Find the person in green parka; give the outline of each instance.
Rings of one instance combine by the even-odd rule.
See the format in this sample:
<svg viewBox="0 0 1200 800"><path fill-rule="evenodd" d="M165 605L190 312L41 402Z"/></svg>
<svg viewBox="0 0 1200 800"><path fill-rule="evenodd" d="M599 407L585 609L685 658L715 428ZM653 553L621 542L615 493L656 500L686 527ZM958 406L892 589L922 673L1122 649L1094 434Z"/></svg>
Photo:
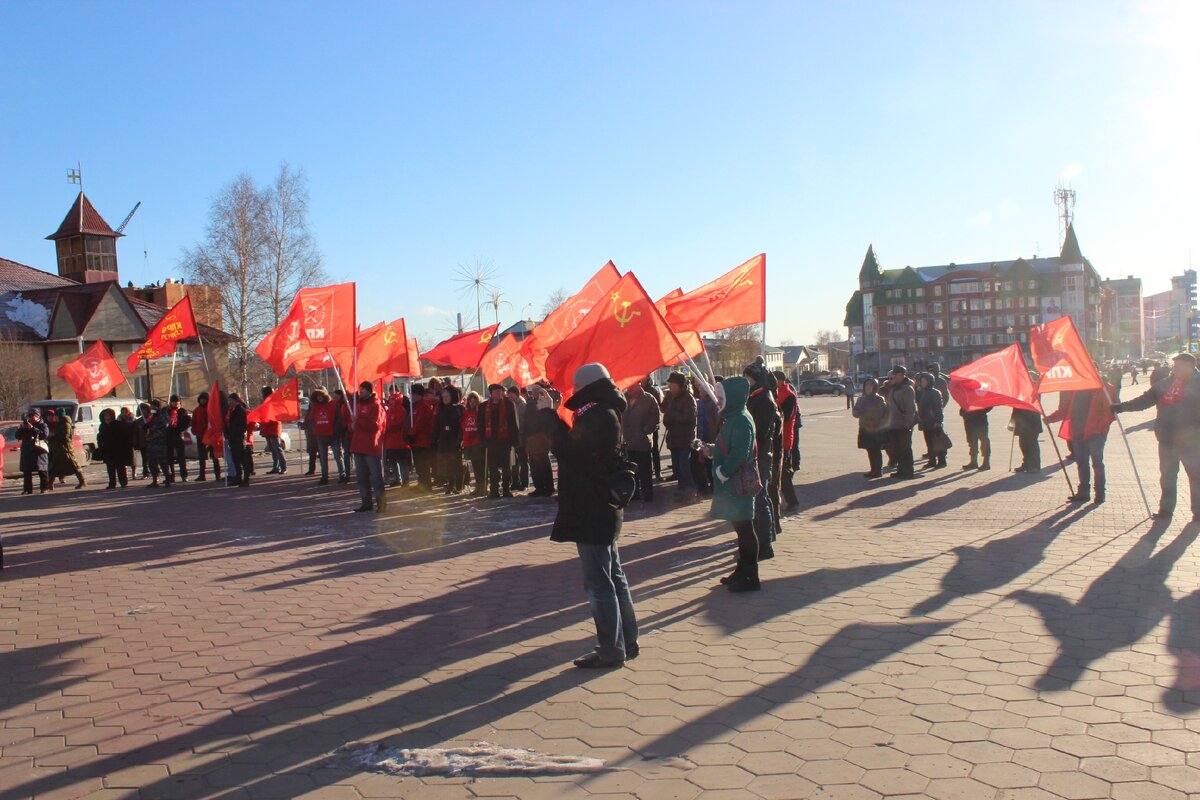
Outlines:
<svg viewBox="0 0 1200 800"><path fill-rule="evenodd" d="M731 479L743 465L754 459L755 429L753 420L746 408L749 394L749 383L744 377L730 377L717 385L716 392L723 421L715 444L705 444L703 448L706 456L712 459L714 483L710 515L714 518L732 522L737 535L738 549L737 566L732 574L721 580L731 592L757 591L761 588L758 570L759 545L753 526L755 497L738 495Z"/></svg>

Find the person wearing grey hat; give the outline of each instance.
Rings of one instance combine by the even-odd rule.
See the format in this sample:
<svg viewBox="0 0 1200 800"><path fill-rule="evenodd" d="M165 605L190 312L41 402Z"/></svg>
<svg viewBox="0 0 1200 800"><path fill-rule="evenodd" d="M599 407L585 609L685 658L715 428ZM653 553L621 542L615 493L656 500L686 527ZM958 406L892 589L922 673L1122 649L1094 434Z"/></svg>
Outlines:
<svg viewBox="0 0 1200 800"><path fill-rule="evenodd" d="M570 429L561 419L557 421L553 448L559 464L559 503L551 535L552 542L575 542L582 566L584 583L597 633L597 644L592 651L574 660L575 667L586 669L617 668L640 654L638 625L627 578L622 568L617 542L623 522L623 507L613 502L609 479L621 466L622 431L620 419L628 404L602 364L594 363L580 366L574 374L574 392L563 405L575 415Z"/></svg>
<svg viewBox="0 0 1200 800"><path fill-rule="evenodd" d="M1169 377L1154 384L1143 394L1125 402L1112 404L1111 409L1117 413L1140 410L1156 407L1156 417L1154 430L1159 449L1161 494L1159 508L1152 516L1158 520L1172 517L1176 506L1178 473L1181 463L1189 480L1193 523L1200 522L1200 374L1195 356L1182 352L1172 359L1172 368Z"/></svg>

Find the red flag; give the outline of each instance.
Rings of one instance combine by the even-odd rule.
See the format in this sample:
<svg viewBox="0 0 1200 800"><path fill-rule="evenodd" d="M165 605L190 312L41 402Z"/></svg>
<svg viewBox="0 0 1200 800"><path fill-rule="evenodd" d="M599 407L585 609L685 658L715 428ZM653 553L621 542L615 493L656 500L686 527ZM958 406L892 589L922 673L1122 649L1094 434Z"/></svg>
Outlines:
<svg viewBox="0 0 1200 800"><path fill-rule="evenodd" d="M699 333L692 331L676 331L677 338L684 347L687 359L679 358L676 363L683 363L688 359L694 359L705 352L702 338ZM677 288L656 302L656 306L665 317L666 308L668 303L684 294L681 288Z"/></svg>
<svg viewBox="0 0 1200 800"><path fill-rule="evenodd" d="M479 364L482 357L498 328L498 323L486 328L458 334L440 343L428 352L422 355L423 359L435 364L463 369L475 369Z"/></svg>
<svg viewBox="0 0 1200 800"><path fill-rule="evenodd" d="M260 423L273 421L284 422L300 419L298 379L293 378L276 390L255 409L247 413L247 421Z"/></svg>
<svg viewBox="0 0 1200 800"><path fill-rule="evenodd" d="M292 304L287 315L256 347L255 351L272 369L278 376L284 376L291 365L297 363L303 363L305 369L322 369L333 364L313 366L313 358L324 359L327 355L324 348L315 348L302 337L303 317L302 310L297 298Z"/></svg>
<svg viewBox="0 0 1200 800"><path fill-rule="evenodd" d="M390 379L393 375L407 371L408 366L408 352L405 320L401 318L387 324L381 324L361 333L359 337L357 366L359 382Z"/></svg>
<svg viewBox="0 0 1200 800"><path fill-rule="evenodd" d="M102 340L98 340L77 358L57 369L57 375L70 384L79 403L85 403L106 395L126 380L125 376L109 350Z"/></svg>
<svg viewBox="0 0 1200 800"><path fill-rule="evenodd" d="M602 300L620 279L620 273L610 260L574 295L555 308L521 343L521 354L532 382L544 375L547 354L573 330L596 304Z"/></svg>
<svg viewBox="0 0 1200 800"><path fill-rule="evenodd" d="M1029 337L1030 347L1036 370L1041 374L1037 389L1040 394L1101 388L1102 383L1094 363L1080 337L1071 317L1064 316L1045 324L1031 327Z"/></svg>
<svg viewBox="0 0 1200 800"><path fill-rule="evenodd" d="M126 365L129 372L135 372L142 359L151 360L174 354L178 341L198 336L198 332L189 294L185 296L165 313L158 322L148 333L146 340L128 359Z"/></svg>
<svg viewBox="0 0 1200 800"><path fill-rule="evenodd" d="M547 375L566 400L573 391L573 376L576 369L585 363L598 362L606 367L618 388L625 389L659 367L672 361L683 352L683 347L633 273L626 273L611 290L606 300L596 305L570 334L557 345L547 358Z"/></svg>
<svg viewBox="0 0 1200 800"><path fill-rule="evenodd" d="M395 374L400 377L410 377L412 378L421 377L422 373L422 369L420 363L421 356L418 342L414 337L407 339L407 355L408 363L405 369Z"/></svg>
<svg viewBox="0 0 1200 800"><path fill-rule="evenodd" d="M207 422L207 427L201 439L202 443L214 449L217 458L221 458L224 446L225 406L221 400L219 381L214 379L206 406Z"/></svg>
<svg viewBox="0 0 1200 800"><path fill-rule="evenodd" d="M949 391L964 411L974 411L999 406L1009 406L1043 413L1019 345L1013 344L1003 350L987 355L950 373Z"/></svg>
<svg viewBox="0 0 1200 800"><path fill-rule="evenodd" d="M506 378L514 378L512 367L512 363L520 348L520 343L511 332L501 339L496 345L486 352L480 364L485 379L488 384L500 383Z"/></svg>
<svg viewBox="0 0 1200 800"><path fill-rule="evenodd" d="M335 285L300 289L292 305L299 306L302 320L300 335L312 348L319 350L341 347L354 348L356 330L355 283L344 283Z"/></svg>
<svg viewBox="0 0 1200 800"><path fill-rule="evenodd" d="M760 254L713 281L692 291L673 298L668 297L664 318L678 332L704 332L722 330L739 325L765 322L766 310L765 306L766 260L765 254Z"/></svg>

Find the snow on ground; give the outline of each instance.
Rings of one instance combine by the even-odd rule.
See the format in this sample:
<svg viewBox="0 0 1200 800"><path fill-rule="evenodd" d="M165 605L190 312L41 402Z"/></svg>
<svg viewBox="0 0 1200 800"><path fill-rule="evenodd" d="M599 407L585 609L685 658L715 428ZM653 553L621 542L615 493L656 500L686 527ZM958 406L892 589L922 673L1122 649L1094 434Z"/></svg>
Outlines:
<svg viewBox="0 0 1200 800"><path fill-rule="evenodd" d="M602 772L606 763L600 759L546 754L524 749L502 747L485 742L477 742L467 746L447 748L392 748L379 743L351 743L340 749L338 755L347 757L355 768L401 776L491 777L565 775Z"/></svg>

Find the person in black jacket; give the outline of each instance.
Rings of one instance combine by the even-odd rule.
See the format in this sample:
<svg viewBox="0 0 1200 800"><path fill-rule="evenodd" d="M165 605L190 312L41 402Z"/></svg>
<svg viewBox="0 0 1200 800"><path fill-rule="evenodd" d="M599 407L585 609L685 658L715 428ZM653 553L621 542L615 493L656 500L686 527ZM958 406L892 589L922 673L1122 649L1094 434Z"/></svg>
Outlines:
<svg viewBox="0 0 1200 800"><path fill-rule="evenodd" d="M181 406L179 395L171 395L169 401L168 453L168 467L177 477L180 482L187 482L186 449L183 434L191 428L191 416L187 410Z"/></svg>
<svg viewBox="0 0 1200 800"><path fill-rule="evenodd" d="M554 542L575 542L582 563L585 586L597 632L597 645L593 651L573 661L577 668L616 668L639 655L638 628L629 586L621 564L617 544L623 521L623 510L611 504L608 478L620 462L622 437L620 417L628 405L602 364L592 362L577 369L573 379L575 391L564 406L575 414L573 427L557 421L553 448L559 464L559 504L551 536Z"/></svg>
<svg viewBox="0 0 1200 800"><path fill-rule="evenodd" d="M435 423L433 437L438 476L446 482L445 495L457 494L463 492L463 428L462 423L464 408L461 404L461 393L457 387L449 386L442 390L441 397L442 401L435 414Z"/></svg>
<svg viewBox="0 0 1200 800"><path fill-rule="evenodd" d="M947 451L940 448L939 441L945 436L943 427L944 419L942 395L938 390L930 373L922 372L917 375L916 403L918 428L922 431L926 445L927 457L926 469L937 469L946 467Z"/></svg>
<svg viewBox="0 0 1200 800"><path fill-rule="evenodd" d="M249 487L249 462L251 455L246 445L247 427L247 409L237 392L229 393L227 402L222 402L222 407L228 409L225 430L226 443L230 451L230 456L227 472L227 486Z"/></svg>
<svg viewBox="0 0 1200 800"><path fill-rule="evenodd" d="M121 488L126 488L128 484L127 468L132 460L132 445L130 439L130 427L117 418L116 412L111 408L105 408L100 415L100 424L97 433L97 449L104 461L108 478L106 489L115 489L119 484Z"/></svg>
<svg viewBox="0 0 1200 800"><path fill-rule="evenodd" d="M1177 500L1177 485L1179 469L1181 462L1189 480L1193 522L1200 522L1200 374L1197 370L1195 357L1187 353L1182 353L1174 357L1170 377L1152 385L1143 395L1111 406L1116 413L1158 407L1154 430L1159 449L1161 497L1158 511L1152 516L1157 519L1166 519L1173 516Z"/></svg>
<svg viewBox="0 0 1200 800"><path fill-rule="evenodd" d="M743 375L750 383L750 393L747 408L755 424L758 467L763 488L756 499L755 508L754 528L759 541L759 560L767 560L774 556L772 545L778 531L775 523L778 518L778 494L773 499L768 491L771 483L773 460L773 446L781 425L781 419L773 392L775 378L769 374L761 358L743 369Z"/></svg>
<svg viewBox="0 0 1200 800"><path fill-rule="evenodd" d="M529 497L550 497L555 492L553 471L550 459L551 447L551 440L558 423L558 418L554 408L554 401L543 386L535 384L529 390L529 397L522 422L522 431L526 444L526 450L530 465L530 472L534 490Z"/></svg>

